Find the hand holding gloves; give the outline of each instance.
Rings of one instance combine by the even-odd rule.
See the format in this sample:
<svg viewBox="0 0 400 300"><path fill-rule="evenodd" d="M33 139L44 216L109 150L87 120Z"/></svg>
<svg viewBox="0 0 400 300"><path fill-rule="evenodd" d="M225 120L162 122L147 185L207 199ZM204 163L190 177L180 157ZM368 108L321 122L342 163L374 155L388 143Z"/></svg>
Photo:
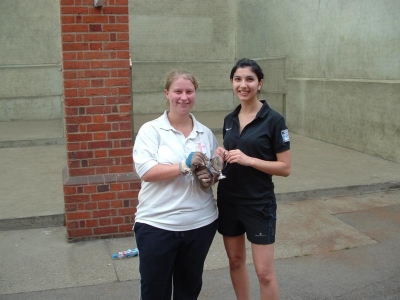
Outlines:
<svg viewBox="0 0 400 300"><path fill-rule="evenodd" d="M206 166L206 162L209 160L206 156L206 155L201 152L191 152L187 158L183 160L179 163L179 168L182 174L184 175L188 174L192 174L197 168L201 167Z"/></svg>
<svg viewBox="0 0 400 300"><path fill-rule="evenodd" d="M195 172L195 174L200 184L200 187L204 190L206 190L211 187L214 183L214 176L210 170L209 170L206 166L198 168Z"/></svg>
<svg viewBox="0 0 400 300"><path fill-rule="evenodd" d="M214 183L214 176L211 171L207 168L206 164L209 160L206 155L201 152L191 152L187 158L183 160L179 163L179 168L183 176L188 174L192 175L195 174L202 189L205 190L211 187Z"/></svg>

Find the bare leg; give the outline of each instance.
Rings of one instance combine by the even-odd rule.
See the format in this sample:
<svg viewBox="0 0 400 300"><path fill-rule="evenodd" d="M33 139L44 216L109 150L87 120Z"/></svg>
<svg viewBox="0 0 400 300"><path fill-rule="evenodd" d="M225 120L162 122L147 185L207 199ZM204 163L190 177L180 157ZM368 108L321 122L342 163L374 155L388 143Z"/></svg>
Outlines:
<svg viewBox="0 0 400 300"><path fill-rule="evenodd" d="M245 238L244 234L237 237L223 237L225 247L229 261L230 273L232 283L236 294L237 300L249 300L250 298L249 277L246 264L246 257Z"/></svg>
<svg viewBox="0 0 400 300"><path fill-rule="evenodd" d="M260 287L260 296L261 300L279 300L279 291L277 279L275 271L274 262L274 244L262 245L252 244L252 250L253 260L257 276L259 281Z"/></svg>

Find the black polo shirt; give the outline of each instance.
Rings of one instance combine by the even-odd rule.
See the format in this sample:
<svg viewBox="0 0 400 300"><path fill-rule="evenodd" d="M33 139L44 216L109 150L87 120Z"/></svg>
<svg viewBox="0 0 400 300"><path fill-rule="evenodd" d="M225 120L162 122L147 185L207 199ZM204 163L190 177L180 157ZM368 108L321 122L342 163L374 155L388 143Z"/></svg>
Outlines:
<svg viewBox="0 0 400 300"><path fill-rule="evenodd" d="M240 134L240 127L238 115L242 106L240 105L231 113L226 116L224 120L223 133L223 142L224 148L228 150L239 149L248 156L270 161L276 161L276 154L290 149L290 144L287 126L284 119L280 114L269 107L265 100L261 100L263 106L257 114L254 120L249 123ZM217 194L219 199L226 201L244 204L266 203L275 199L274 194L274 185L272 181L272 175L260 171L254 168L233 163L227 165L223 172L227 177L219 182Z"/></svg>

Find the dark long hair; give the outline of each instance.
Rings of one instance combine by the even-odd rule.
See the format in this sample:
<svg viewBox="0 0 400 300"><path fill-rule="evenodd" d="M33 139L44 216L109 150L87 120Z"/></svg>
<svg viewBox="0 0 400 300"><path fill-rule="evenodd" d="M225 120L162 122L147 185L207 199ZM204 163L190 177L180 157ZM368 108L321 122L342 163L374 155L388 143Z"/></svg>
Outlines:
<svg viewBox="0 0 400 300"><path fill-rule="evenodd" d="M256 61L247 58L243 58L239 60L238 60L235 65L232 69L230 74L230 78L232 81L234 74L238 68L243 68L248 67L255 73L257 77L259 82L265 77L261 68L257 63Z"/></svg>

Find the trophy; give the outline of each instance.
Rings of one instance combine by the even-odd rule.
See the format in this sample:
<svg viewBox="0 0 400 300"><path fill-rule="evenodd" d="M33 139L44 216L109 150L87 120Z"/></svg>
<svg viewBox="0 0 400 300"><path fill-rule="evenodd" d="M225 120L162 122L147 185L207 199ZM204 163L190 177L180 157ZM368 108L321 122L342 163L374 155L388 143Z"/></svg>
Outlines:
<svg viewBox="0 0 400 300"><path fill-rule="evenodd" d="M218 155L213 157L210 160L212 167L217 171L219 175L218 180L220 180L226 178L226 176L222 174L222 169L226 166L226 162L219 156Z"/></svg>

